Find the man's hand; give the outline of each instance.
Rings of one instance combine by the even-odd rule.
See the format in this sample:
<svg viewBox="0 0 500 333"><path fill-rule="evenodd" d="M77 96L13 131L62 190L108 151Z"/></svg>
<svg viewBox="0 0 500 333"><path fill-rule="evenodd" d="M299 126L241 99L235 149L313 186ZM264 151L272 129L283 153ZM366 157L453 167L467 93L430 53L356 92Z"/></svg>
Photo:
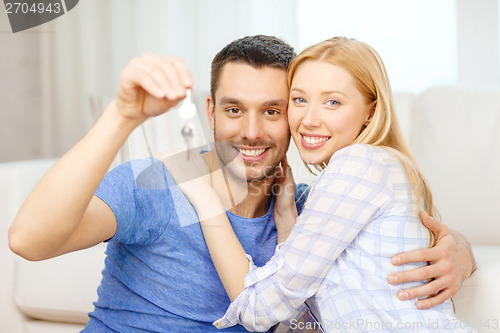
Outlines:
<svg viewBox="0 0 500 333"><path fill-rule="evenodd" d="M185 65L181 60L165 55L155 55L151 53L147 53L141 57L133 59L122 72L116 100L116 106L122 116L128 119L143 121L149 117L159 115L165 112L174 106L186 96L186 90L192 86L192 78L189 71Z"/></svg>
<svg viewBox="0 0 500 333"><path fill-rule="evenodd" d="M451 233L446 225L429 216L426 212L421 212L420 217L424 225L430 229L436 237L436 244L434 247L412 251L396 255L392 259L393 265L400 265L415 262L429 262L429 265L416 269L404 272L395 273L388 276L388 282L392 284L396 284L413 281L432 280L432 281L419 287L403 290L398 293L398 297L402 300L425 297L429 295L434 295L434 296L417 301L416 306L420 309L426 309L442 303L456 294L460 288L464 280L470 276L474 269L474 261L471 249L465 239L458 243L456 233Z"/></svg>

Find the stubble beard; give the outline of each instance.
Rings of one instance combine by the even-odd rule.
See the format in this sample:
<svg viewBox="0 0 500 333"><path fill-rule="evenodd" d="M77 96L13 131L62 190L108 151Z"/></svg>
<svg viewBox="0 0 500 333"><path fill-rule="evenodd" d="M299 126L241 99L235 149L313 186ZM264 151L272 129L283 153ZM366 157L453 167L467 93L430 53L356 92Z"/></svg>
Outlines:
<svg viewBox="0 0 500 333"><path fill-rule="evenodd" d="M216 132L214 132L215 146L216 152L219 158L222 162L226 171L233 177L240 181L245 181L248 183L260 183L273 175L275 170L286 153L285 147L272 160L259 168L252 167L257 166L262 163L247 163L238 158L239 152L235 147L240 145L238 144L219 140ZM268 146L270 150L276 150L276 144L272 143L266 143L265 146ZM256 146L255 143L245 143L241 145L249 147Z"/></svg>

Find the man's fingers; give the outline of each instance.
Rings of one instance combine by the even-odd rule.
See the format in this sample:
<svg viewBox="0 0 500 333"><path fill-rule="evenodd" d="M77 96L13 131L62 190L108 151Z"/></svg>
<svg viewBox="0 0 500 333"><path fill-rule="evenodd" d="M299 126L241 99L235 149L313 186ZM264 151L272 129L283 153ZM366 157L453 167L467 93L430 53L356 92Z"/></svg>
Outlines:
<svg viewBox="0 0 500 333"><path fill-rule="evenodd" d="M143 67L139 59L135 59L130 62L129 66L125 69L122 75L123 86L125 90L133 89L134 91L139 86L146 91L146 92L159 99L165 98L165 94L163 90L153 78L149 75L145 74Z"/></svg>
<svg viewBox="0 0 500 333"><path fill-rule="evenodd" d="M169 97L173 99L185 98L187 86L184 83L183 75L179 66L180 60L176 61L168 56L159 56L150 54L146 57L147 61L157 66L157 70L158 74L163 76L165 80L169 82L171 89Z"/></svg>
<svg viewBox="0 0 500 333"><path fill-rule="evenodd" d="M420 218L423 224L433 233L440 238L445 236L449 234L449 230L446 224L440 222L434 218L428 215L428 213L424 211L423 210L420 214Z"/></svg>
<svg viewBox="0 0 500 333"><path fill-rule="evenodd" d="M444 289L438 294L434 296L424 299L420 300L416 302L416 307L419 309L427 309L442 303L449 299L453 297L456 293L449 289Z"/></svg>
<svg viewBox="0 0 500 333"><path fill-rule="evenodd" d="M143 75L150 76L158 85L162 90L167 98L171 100L177 100L183 98L185 95L185 88L180 83L180 75L173 65L157 56L150 54L145 54L137 64L137 67L141 69Z"/></svg>
<svg viewBox="0 0 500 333"><path fill-rule="evenodd" d="M188 68L185 63L181 60L177 58L168 58L172 60L180 74L181 79L183 83L186 87L191 87L193 84L193 79L191 74ZM165 57L169 57L167 56L162 56Z"/></svg>
<svg viewBox="0 0 500 333"><path fill-rule="evenodd" d="M408 289L404 289L398 292L398 299L405 300L426 297L435 294L441 291L447 285L440 279L436 279L426 284L416 287Z"/></svg>
<svg viewBox="0 0 500 333"><path fill-rule="evenodd" d="M189 71L181 60L172 58L166 55L160 56L150 53L146 53L141 58L137 58L131 61L129 68L130 77L146 91L155 97L160 98L166 97L173 101L179 100L185 97L187 88L191 87L192 81ZM148 85L142 86L145 81L153 81L155 86ZM159 94L159 89L163 93Z"/></svg>
<svg viewBox="0 0 500 333"><path fill-rule="evenodd" d="M435 278L439 272L439 268L432 265L429 265L415 269L391 274L388 277L388 282L393 285L407 282L427 280L428 279Z"/></svg>
<svg viewBox="0 0 500 333"><path fill-rule="evenodd" d="M426 248L424 249L420 249L402 253L396 255L391 258L391 263L394 265L399 265L416 262L423 262L434 261L440 258L442 254L438 251L432 248Z"/></svg>
<svg viewBox="0 0 500 333"><path fill-rule="evenodd" d="M435 227L439 224L439 222L430 216L427 212L423 211L421 212L420 213L420 218L423 223L426 227L431 229Z"/></svg>
<svg viewBox="0 0 500 333"><path fill-rule="evenodd" d="M163 97L167 97L168 99L172 100L176 99L176 95L173 90L173 86L168 77L163 74L159 66L153 63L139 62L136 69L139 76L139 83L142 83L142 78L148 78L153 81L156 85L163 93ZM141 85L146 91L145 87Z"/></svg>

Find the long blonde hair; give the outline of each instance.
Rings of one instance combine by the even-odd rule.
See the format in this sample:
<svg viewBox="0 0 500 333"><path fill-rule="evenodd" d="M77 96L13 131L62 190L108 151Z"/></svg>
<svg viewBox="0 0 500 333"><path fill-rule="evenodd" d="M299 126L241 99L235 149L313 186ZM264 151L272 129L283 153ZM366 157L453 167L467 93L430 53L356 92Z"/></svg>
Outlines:
<svg viewBox="0 0 500 333"><path fill-rule="evenodd" d="M423 201L423 209L436 218L440 220L439 213L434 205L430 188L418 166L414 157L403 137L394 111L392 93L385 67L378 53L371 47L365 43L357 40L343 37L335 37L309 47L299 54L291 63L288 70L288 84L291 88L291 83L298 68L306 61L322 61L341 67L351 74L358 89L369 103L375 103L375 109L370 123L362 128L360 133L353 143L362 143L380 147L393 152L403 166L410 185L410 194L415 195L419 211L422 207L419 202ZM314 165L319 170L324 169L326 164ZM431 235L431 245L433 240Z"/></svg>

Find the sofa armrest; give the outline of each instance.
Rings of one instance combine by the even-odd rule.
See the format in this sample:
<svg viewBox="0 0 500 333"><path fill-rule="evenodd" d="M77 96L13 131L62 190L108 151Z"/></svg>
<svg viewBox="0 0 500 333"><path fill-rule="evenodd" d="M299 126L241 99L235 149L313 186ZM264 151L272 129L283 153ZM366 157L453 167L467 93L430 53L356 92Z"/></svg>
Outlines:
<svg viewBox="0 0 500 333"><path fill-rule="evenodd" d="M29 193L39 180L49 169L55 163L56 159L48 159L46 160L38 160L0 163L0 236L0 261L2 264L2 272L0 276L0 310L2 318L7 318L4 320L0 320L0 332L4 332L15 333L22 332L22 324L25 319L23 315L18 311L14 304L13 296L14 272L14 264L16 256L9 249L7 236L8 230L19 208Z"/></svg>

